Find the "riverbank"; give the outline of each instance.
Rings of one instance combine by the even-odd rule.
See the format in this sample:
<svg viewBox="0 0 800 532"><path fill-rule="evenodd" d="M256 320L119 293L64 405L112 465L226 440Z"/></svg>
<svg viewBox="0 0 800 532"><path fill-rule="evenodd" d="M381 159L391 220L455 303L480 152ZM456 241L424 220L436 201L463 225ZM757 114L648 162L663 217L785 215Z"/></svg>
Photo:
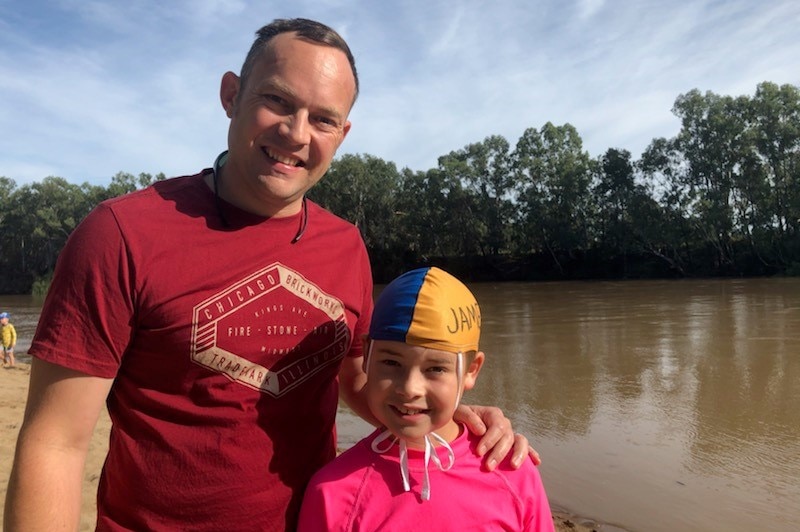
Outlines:
<svg viewBox="0 0 800 532"><path fill-rule="evenodd" d="M27 394L30 365L20 361L14 368L5 367L0 370L0 419L4 420L3 429L0 433L0 479L1 485L0 498L4 500L18 431L22 422ZM94 530L96 510L95 496L100 473L107 448L108 435L110 428L110 420L104 410L97 425L88 453L82 489L82 506L80 528L81 532ZM563 511L554 510L554 518L557 532L589 532L593 530L600 532L615 530L594 522ZM0 504L0 521L2 517L3 508Z"/></svg>

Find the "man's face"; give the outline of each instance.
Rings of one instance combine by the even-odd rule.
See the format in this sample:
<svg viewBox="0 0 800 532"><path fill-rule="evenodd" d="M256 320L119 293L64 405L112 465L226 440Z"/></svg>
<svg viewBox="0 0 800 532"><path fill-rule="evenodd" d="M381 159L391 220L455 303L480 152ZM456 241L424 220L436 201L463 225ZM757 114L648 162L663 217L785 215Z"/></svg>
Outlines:
<svg viewBox="0 0 800 532"><path fill-rule="evenodd" d="M355 96L355 81L347 58L343 52L332 47L312 43L298 38L291 32L274 37L266 50L255 64L245 86L241 86L239 78L228 72L223 78L221 93L222 103L231 121L228 134L229 158L223 170L222 191L227 200L251 212L271 216L287 216L299 211L303 195L323 176L350 128L347 118Z"/></svg>
<svg viewBox="0 0 800 532"><path fill-rule="evenodd" d="M458 426L452 419L459 397L459 377L457 371L457 354L386 340L373 340L367 367L367 395L369 407L377 419L395 435L405 440L411 447L424 447L424 436L433 431L449 441L458 435Z"/></svg>

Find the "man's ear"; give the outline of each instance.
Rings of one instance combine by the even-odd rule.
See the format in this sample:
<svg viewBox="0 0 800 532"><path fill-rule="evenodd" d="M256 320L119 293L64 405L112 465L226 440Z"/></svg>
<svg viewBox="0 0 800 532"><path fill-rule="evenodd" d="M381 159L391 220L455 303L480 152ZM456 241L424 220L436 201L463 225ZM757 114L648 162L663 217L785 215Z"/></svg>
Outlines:
<svg viewBox="0 0 800 532"><path fill-rule="evenodd" d="M220 89L220 100L228 118L232 118L240 88L240 79L237 75L230 71L228 71L222 77Z"/></svg>
<svg viewBox="0 0 800 532"><path fill-rule="evenodd" d="M369 339L368 335L362 335L362 350L363 354L362 365L362 370L366 375L368 366L368 359L370 352L369 348L371 344L371 340Z"/></svg>
<svg viewBox="0 0 800 532"><path fill-rule="evenodd" d="M476 382L479 373L485 360L485 356L483 351L477 352L466 371L463 379L464 385L464 389L468 390L473 388Z"/></svg>

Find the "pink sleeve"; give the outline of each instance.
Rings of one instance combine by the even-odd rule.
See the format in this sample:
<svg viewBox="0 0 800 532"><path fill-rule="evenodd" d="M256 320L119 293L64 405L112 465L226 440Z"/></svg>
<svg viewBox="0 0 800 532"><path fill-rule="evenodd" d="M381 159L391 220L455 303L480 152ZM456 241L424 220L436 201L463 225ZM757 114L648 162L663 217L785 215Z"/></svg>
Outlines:
<svg viewBox="0 0 800 532"><path fill-rule="evenodd" d="M328 532L329 529L326 517L325 504L325 499L319 485L312 480L305 493L302 504L298 524L297 532Z"/></svg>
<svg viewBox="0 0 800 532"><path fill-rule="evenodd" d="M108 206L101 204L74 230L59 256L52 281L30 350L31 355L46 361L99 377L111 378L115 376L133 331L134 309L130 263L123 237L113 213Z"/></svg>
<svg viewBox="0 0 800 532"><path fill-rule="evenodd" d="M538 468L534 465L532 460L527 460L522 470L527 469L530 473L523 475L519 475L524 477L524 485L519 488L523 503L526 507L526 515L527 521L524 530L527 532L554 532L554 524L549 503Z"/></svg>

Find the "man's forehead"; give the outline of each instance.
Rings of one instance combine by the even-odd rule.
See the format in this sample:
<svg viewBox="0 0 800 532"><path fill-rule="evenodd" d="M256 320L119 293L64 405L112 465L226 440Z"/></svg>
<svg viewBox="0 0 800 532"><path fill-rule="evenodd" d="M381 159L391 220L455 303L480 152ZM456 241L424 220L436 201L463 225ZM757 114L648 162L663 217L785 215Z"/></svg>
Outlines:
<svg viewBox="0 0 800 532"><path fill-rule="evenodd" d="M278 35L267 43L254 65L254 75L253 86L259 86L265 83L278 83L275 71L283 70L293 73L306 73L317 82L327 79L330 84L342 86L355 97L355 78L349 62L344 52L335 47L307 39L294 33L285 33Z"/></svg>

